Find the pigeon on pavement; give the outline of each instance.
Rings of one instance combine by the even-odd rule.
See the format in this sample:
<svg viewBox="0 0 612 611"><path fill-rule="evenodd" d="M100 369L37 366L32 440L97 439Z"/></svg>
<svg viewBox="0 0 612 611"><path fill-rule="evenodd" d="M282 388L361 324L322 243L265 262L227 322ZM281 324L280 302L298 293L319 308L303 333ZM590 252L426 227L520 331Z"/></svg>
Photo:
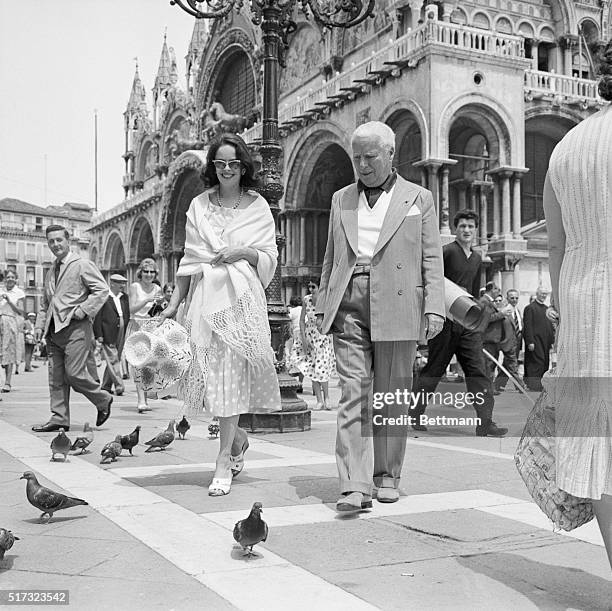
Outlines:
<svg viewBox="0 0 612 611"><path fill-rule="evenodd" d="M48 516L47 523L51 520L54 512L79 505L89 505L85 500L67 496L40 485L34 473L28 471L24 473L20 479L27 479L26 492L28 501L36 508L43 511L40 517L41 522L46 514Z"/></svg>
<svg viewBox="0 0 612 611"><path fill-rule="evenodd" d="M15 540L19 540L19 537L15 536L11 531L0 527L0 560L4 559L5 552L9 550L13 545Z"/></svg>
<svg viewBox="0 0 612 611"><path fill-rule="evenodd" d="M219 436L220 428L219 424L217 419L214 419L212 423L208 425L208 431L211 437L211 438L215 438Z"/></svg>
<svg viewBox="0 0 612 611"><path fill-rule="evenodd" d="M165 450L167 446L173 442L175 437L174 432L175 421L171 420L167 428L164 432L160 433L155 437L149 441L144 444L149 446L144 452L149 452L155 448L159 448L159 450Z"/></svg>
<svg viewBox="0 0 612 611"><path fill-rule="evenodd" d="M82 434L79 434L72 445L70 449L73 451L80 450L80 454L85 453L86 449L92 442L94 438L94 434L92 429L90 427L88 421L84 425Z"/></svg>
<svg viewBox="0 0 612 611"><path fill-rule="evenodd" d="M114 441L107 443L103 448L101 452L102 459L100 460L100 464L105 464L109 458L111 463L117 460L115 459L120 456L122 451L121 439L122 435L117 435Z"/></svg>
<svg viewBox="0 0 612 611"><path fill-rule="evenodd" d="M141 428L139 424L133 432L127 435L121 436L120 442L123 450L124 449L128 450L133 457L132 449L139 443L139 433Z"/></svg>
<svg viewBox="0 0 612 611"><path fill-rule="evenodd" d="M181 421L176 425L176 428L179 438L184 440L186 432L191 428L191 426L184 415Z"/></svg>
<svg viewBox="0 0 612 611"><path fill-rule="evenodd" d="M52 451L52 455L51 460L55 462L55 455L60 454L64 456L64 462L71 448L72 443L65 433L65 429L60 427L58 435L51 441L50 447Z"/></svg>
<svg viewBox="0 0 612 611"><path fill-rule="evenodd" d="M233 532L233 537L241 546L243 550L247 551L247 557L254 555L253 546L260 542L265 542L268 535L268 526L261 517L262 509L262 504L259 502L255 502L248 517L236 523Z"/></svg>

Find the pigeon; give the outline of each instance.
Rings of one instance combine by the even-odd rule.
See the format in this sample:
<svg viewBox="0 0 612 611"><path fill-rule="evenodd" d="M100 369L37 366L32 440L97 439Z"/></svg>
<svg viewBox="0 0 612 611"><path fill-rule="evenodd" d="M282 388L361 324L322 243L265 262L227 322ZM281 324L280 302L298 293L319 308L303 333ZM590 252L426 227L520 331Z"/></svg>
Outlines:
<svg viewBox="0 0 612 611"><path fill-rule="evenodd" d="M65 461L72 444L70 440L65 433L65 429L60 427L58 435L51 441L50 447L52 451L52 455L51 460L55 462L55 455L60 454L64 456L64 461Z"/></svg>
<svg viewBox="0 0 612 611"><path fill-rule="evenodd" d="M133 432L127 435L122 435L120 441L122 449L126 449L133 456L132 450L139 442L139 433L141 428L138 424Z"/></svg>
<svg viewBox="0 0 612 611"><path fill-rule="evenodd" d="M94 436L93 430L90 427L88 422L85 422L83 428L82 434L78 435L71 447L71 451L80 450L80 454L84 454L88 446L92 443Z"/></svg>
<svg viewBox="0 0 612 611"><path fill-rule="evenodd" d="M54 512L78 505L88 505L88 503L82 499L70 497L47 488L40 485L34 473L28 471L24 473L20 479L27 479L26 492L28 501L35 507L43 511L40 517L41 522L46 514L48 517L46 524L51 520Z"/></svg>
<svg viewBox="0 0 612 611"><path fill-rule="evenodd" d="M15 536L11 531L0 527L0 560L4 559L5 552L9 550L13 545L15 540L20 540L19 537Z"/></svg>
<svg viewBox="0 0 612 611"><path fill-rule="evenodd" d="M100 464L105 464L109 458L111 463L117 460L115 459L120 456L122 451L121 439L122 435L117 435L114 441L107 443L103 448L101 452L102 458L100 461Z"/></svg>
<svg viewBox="0 0 612 611"><path fill-rule="evenodd" d="M215 419L208 427L208 431L211 437L211 438L215 438L219 436L220 428L218 422L219 421Z"/></svg>
<svg viewBox="0 0 612 611"><path fill-rule="evenodd" d="M181 421L176 425L176 428L179 438L184 440L186 432L191 428L191 426L184 415Z"/></svg>
<svg viewBox="0 0 612 611"><path fill-rule="evenodd" d="M154 448L158 448L161 450L165 450L167 446L173 442L175 437L174 432L175 421L171 420L167 428L164 432L160 433L155 437L149 441L144 444L149 446L144 452L150 452Z"/></svg>
<svg viewBox="0 0 612 611"><path fill-rule="evenodd" d="M253 546L260 542L265 542L268 535L268 526L261 517L262 509L262 504L259 502L255 502L248 517L237 522L234 527L233 534L234 539L239 543L243 550L247 551L247 557L254 555Z"/></svg>

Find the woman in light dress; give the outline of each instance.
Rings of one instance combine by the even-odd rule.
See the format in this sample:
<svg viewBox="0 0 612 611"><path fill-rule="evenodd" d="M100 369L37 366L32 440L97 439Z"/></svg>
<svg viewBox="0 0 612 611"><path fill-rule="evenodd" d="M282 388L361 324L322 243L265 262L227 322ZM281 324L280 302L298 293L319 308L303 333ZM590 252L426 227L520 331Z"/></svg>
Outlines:
<svg viewBox="0 0 612 611"><path fill-rule="evenodd" d="M151 319L150 311L164 299L161 287L153 281L157 278L158 270L156 262L151 258L146 258L141 261L136 274L138 280L130 285L129 292L130 319L126 331L126 339L141 328L143 322ZM147 394L142 385L140 375L137 369L131 367L130 371L135 382L137 394L137 407L139 414L152 409L148 406Z"/></svg>
<svg viewBox="0 0 612 611"><path fill-rule="evenodd" d="M607 106L570 130L553 151L544 188L544 207L548 232L554 316L559 320L556 370L545 374L542 383L555 409L557 486L575 496L591 499L612 567L612 190L612 106ZM612 102L612 40L605 49L601 66L600 97Z"/></svg>
<svg viewBox="0 0 612 611"><path fill-rule="evenodd" d="M14 368L23 360L23 353L20 347L24 344L22 327L23 323L25 292L17 286L17 274L9 269L5 274L5 290L0 292L0 364L5 370L5 382L1 392L6 393L11 392L11 385Z"/></svg>
<svg viewBox="0 0 612 611"><path fill-rule="evenodd" d="M196 412L205 411L219 420L220 446L214 475L209 488L209 496L221 496L230 493L232 478L243 469L248 440L246 432L238 426L240 414L252 411L280 410L280 395L271 345L266 300L264 290L272 280L277 262L277 252L274 221L267 200L250 188L256 185L253 162L245 142L238 135L224 134L208 149L204 178L212 187L193 200L187 213L185 252L177 271L176 286L168 307L161 313L161 318L174 317L181 303L185 301L183 322L189 331L193 358L192 364L181 385L181 395L187 407Z"/></svg>

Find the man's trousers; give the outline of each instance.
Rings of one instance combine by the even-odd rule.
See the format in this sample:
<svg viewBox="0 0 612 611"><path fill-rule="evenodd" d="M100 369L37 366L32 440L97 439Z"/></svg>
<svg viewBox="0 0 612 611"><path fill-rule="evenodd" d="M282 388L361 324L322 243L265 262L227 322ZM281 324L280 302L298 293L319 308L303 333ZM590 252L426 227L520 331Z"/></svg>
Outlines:
<svg viewBox="0 0 612 611"><path fill-rule="evenodd" d="M96 376L95 361L93 357L94 337L92 324L89 318L78 321L74 319L68 326L56 333L52 325L47 337L47 347L49 367L50 406L52 414L49 423L70 426L70 411L69 404L71 387L76 391L82 394L101 411L107 408L111 399L111 395L100 388L100 383Z"/></svg>
<svg viewBox="0 0 612 611"><path fill-rule="evenodd" d="M409 402L392 401L377 409L373 409L373 398L385 393L411 391L413 365L416 354L416 341L396 341L372 342L370 334L369 275L357 275L352 277L343 297L332 327L337 369L342 389L337 418L336 459L339 475L341 493L358 492L370 495L372 491L372 482L379 487L398 488L404 458L408 426ZM395 418L397 423L390 423L388 418Z"/></svg>

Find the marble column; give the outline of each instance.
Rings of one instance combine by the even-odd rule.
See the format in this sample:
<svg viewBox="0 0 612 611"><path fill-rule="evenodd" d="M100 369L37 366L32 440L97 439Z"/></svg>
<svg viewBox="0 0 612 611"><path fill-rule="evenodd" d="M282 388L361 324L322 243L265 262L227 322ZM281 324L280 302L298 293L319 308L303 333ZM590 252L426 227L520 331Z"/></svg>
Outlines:
<svg viewBox="0 0 612 611"><path fill-rule="evenodd" d="M493 177L493 237L497 238L500 234L500 217L501 219L500 209L501 205L500 200L500 191L499 178L496 174Z"/></svg>
<svg viewBox="0 0 612 611"><path fill-rule="evenodd" d="M511 238L511 212L510 189L510 173L505 172L500 174L501 182L502 230L502 234L504 238Z"/></svg>
<svg viewBox="0 0 612 611"><path fill-rule="evenodd" d="M534 70L538 70L538 62L539 44L539 40L533 38L532 43L532 69Z"/></svg>
<svg viewBox="0 0 612 611"><path fill-rule="evenodd" d="M299 264L304 266L306 259L306 211L301 209L299 218L300 226L300 236L299 259Z"/></svg>
<svg viewBox="0 0 612 611"><path fill-rule="evenodd" d="M286 231L285 264L288 265L292 265L293 263L292 255L293 241L292 221L291 216L287 211L285 219Z"/></svg>
<svg viewBox="0 0 612 611"><path fill-rule="evenodd" d="M512 232L515 239L521 238L521 174L515 174L513 178L512 201Z"/></svg>
<svg viewBox="0 0 612 611"><path fill-rule="evenodd" d="M410 26L413 30L418 27L418 22L421 16L421 8L423 4L422 0L409 0L408 4L409 4L411 11L411 21Z"/></svg>
<svg viewBox="0 0 612 611"><path fill-rule="evenodd" d="M484 185L480 185L479 189L480 191L480 209L479 213L480 217L480 244L483 245L487 243L488 209L487 211L488 204L487 193L487 189Z"/></svg>
<svg viewBox="0 0 612 611"><path fill-rule="evenodd" d="M478 194L478 189L477 187L473 182L470 186L470 193L469 202L470 202L469 206L470 210L477 211L478 207L477 208Z"/></svg>
<svg viewBox="0 0 612 611"><path fill-rule="evenodd" d="M458 199L459 207L458 205L459 210L463 210L467 208L467 184L459 184L457 187Z"/></svg>
<svg viewBox="0 0 612 611"><path fill-rule="evenodd" d="M442 166L442 185L440 219L440 227L442 235L450 235L449 218L449 173L450 171L448 166Z"/></svg>
<svg viewBox="0 0 612 611"><path fill-rule="evenodd" d="M318 253L319 249L319 219L320 213L316 212L313 216L313 220L312 229L313 235L312 250L311 255L308 262L312 265L320 265L323 261L319 261L319 257Z"/></svg>
<svg viewBox="0 0 612 611"><path fill-rule="evenodd" d="M422 165L420 169L421 173L421 186L425 188L428 188L427 172L427 169L423 166Z"/></svg>
<svg viewBox="0 0 612 611"><path fill-rule="evenodd" d="M435 210L437 215L439 215L439 188L438 173L439 165L435 164L428 165L428 169L429 189L432 192Z"/></svg>
<svg viewBox="0 0 612 611"><path fill-rule="evenodd" d="M279 217L280 227L280 233L287 239L286 226L286 213L283 213L283 215ZM280 264L285 266L286 262L286 258L287 242L285 242L285 247L281 250L280 255Z"/></svg>

